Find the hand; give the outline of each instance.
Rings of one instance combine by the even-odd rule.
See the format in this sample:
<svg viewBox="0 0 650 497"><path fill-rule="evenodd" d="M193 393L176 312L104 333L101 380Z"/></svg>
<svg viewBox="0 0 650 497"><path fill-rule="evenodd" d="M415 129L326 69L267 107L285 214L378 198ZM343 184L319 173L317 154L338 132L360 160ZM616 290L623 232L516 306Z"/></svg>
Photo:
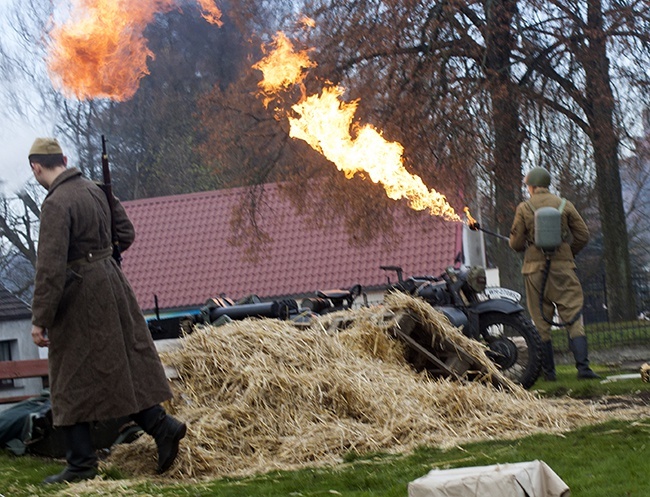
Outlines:
<svg viewBox="0 0 650 497"><path fill-rule="evenodd" d="M39 326L33 325L31 333L33 342L40 347L48 347L50 342L46 332L45 328Z"/></svg>

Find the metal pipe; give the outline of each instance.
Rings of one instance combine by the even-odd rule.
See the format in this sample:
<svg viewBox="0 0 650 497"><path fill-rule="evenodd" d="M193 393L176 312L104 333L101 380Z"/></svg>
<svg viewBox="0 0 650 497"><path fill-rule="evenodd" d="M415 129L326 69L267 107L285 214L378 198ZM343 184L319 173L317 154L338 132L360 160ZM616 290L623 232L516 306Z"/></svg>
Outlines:
<svg viewBox="0 0 650 497"><path fill-rule="evenodd" d="M479 230L483 232L496 237L504 240L509 241L509 237L493 232L481 227L478 223L474 222L476 223L471 223L467 226L472 230L475 230L473 231Z"/></svg>

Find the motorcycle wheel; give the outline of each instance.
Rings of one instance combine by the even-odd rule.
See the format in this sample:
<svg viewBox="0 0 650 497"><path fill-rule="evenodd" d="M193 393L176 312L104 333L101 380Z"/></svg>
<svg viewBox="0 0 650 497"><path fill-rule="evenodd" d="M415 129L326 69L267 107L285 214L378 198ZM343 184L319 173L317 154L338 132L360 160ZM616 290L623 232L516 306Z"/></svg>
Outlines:
<svg viewBox="0 0 650 497"><path fill-rule="evenodd" d="M526 389L530 388L538 378L541 368L541 339L532 322L521 313L509 314L497 312L489 312L479 316L480 336L480 341L489 348L487 354L499 367L503 375Z"/></svg>

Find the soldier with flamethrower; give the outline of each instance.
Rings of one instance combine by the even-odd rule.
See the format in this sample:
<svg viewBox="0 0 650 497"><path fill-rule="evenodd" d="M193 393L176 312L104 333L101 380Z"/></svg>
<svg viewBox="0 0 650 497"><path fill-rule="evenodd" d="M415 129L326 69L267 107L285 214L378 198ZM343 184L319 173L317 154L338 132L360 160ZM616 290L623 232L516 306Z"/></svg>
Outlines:
<svg viewBox="0 0 650 497"><path fill-rule="evenodd" d="M522 272L524 276L528 310L542 338L542 371L546 381L556 381L556 376L551 335L551 326L566 327L569 338L569 345L574 356L578 379L600 378L589 366L587 343L581 312L583 304L583 291L577 276L574 257L589 241L589 231L584 221L571 202L549 192L551 177L546 169L538 167L531 170L524 179L531 198L518 205L511 229L509 244L515 251L525 252ZM555 323L552 318L556 310L562 322Z"/></svg>

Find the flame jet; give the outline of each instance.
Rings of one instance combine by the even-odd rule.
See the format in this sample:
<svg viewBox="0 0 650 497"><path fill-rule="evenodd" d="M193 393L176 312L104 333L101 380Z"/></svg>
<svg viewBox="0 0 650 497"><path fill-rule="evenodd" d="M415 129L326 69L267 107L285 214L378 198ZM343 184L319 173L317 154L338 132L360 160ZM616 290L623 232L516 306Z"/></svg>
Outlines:
<svg viewBox="0 0 650 497"><path fill-rule="evenodd" d="M50 77L66 96L80 99L107 98L117 101L129 100L138 89L140 79L148 74L147 58L154 58L154 54L148 49L144 31L156 14L170 11L179 6L179 0L74 0L69 19L63 24L54 26L50 33L47 62ZM212 0L197 0L203 10L203 16L208 22L221 26L221 13Z"/></svg>
<svg viewBox="0 0 650 497"><path fill-rule="evenodd" d="M274 40L270 45L273 49L260 61L252 66L264 73L264 79L258 84L264 97L265 108L275 98L280 90L286 90L295 85L301 85L304 79L306 70L316 65L309 57L307 51L295 51L293 45L283 32L279 32Z"/></svg>
<svg viewBox="0 0 650 497"><path fill-rule="evenodd" d="M349 178L358 173L364 173L375 183L381 183L389 198L396 200L405 198L413 210L428 210L430 214L442 217L450 221L462 221L443 195L425 185L421 178L408 172L403 163L403 146L397 142L389 142L371 125L359 126L352 124L359 100L347 103L342 100L344 89L339 86L325 85L321 93L305 97L291 108L299 118L287 115L290 125L290 136L303 140L333 163ZM262 70L264 78L259 84L266 103L270 100L269 95L288 89L293 84L302 84L305 70L316 65L309 58L307 51L296 52L287 37L279 32L273 43L275 49L253 67Z"/></svg>

